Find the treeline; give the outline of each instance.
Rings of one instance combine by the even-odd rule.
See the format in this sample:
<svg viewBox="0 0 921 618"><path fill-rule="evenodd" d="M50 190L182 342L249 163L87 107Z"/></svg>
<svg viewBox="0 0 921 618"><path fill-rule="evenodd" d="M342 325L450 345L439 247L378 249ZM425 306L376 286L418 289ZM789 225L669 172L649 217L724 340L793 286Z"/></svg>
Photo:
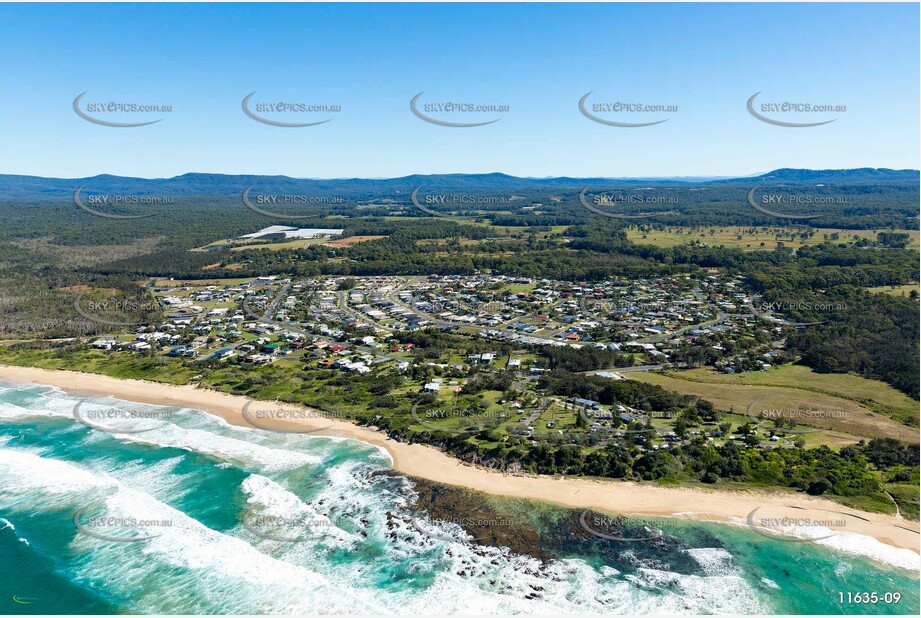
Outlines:
<svg viewBox="0 0 921 618"><path fill-rule="evenodd" d="M801 362L822 373L853 373L885 381L914 398L919 399L919 306L917 301L901 297L856 291L852 294L835 296L846 305L846 310L830 314L827 322L790 334L787 340L788 349L801 357Z"/></svg>
<svg viewBox="0 0 921 618"><path fill-rule="evenodd" d="M627 354L619 354L609 350L592 346L583 346L579 349L568 346L555 346L543 345L541 346L531 346L532 350L545 359L548 366L551 370L562 370L570 372L581 372L607 368L632 366L634 362L634 356Z"/></svg>
<svg viewBox="0 0 921 618"><path fill-rule="evenodd" d="M901 284L917 280L917 254L903 249L876 248L872 250L824 244L814 247L804 247L799 252L798 259L774 265L746 266L741 270L769 306L781 307L784 318L790 321L816 324L800 329L791 329L787 339L788 351L801 356L801 362L822 373L853 373L887 382L915 399L919 398L919 303L912 299L868 292L865 287Z"/></svg>
<svg viewBox="0 0 921 618"><path fill-rule="evenodd" d="M397 439L436 444L466 461L503 470L521 470L536 474L603 477L637 481L673 480L678 481L696 481L712 484L723 482L742 483L768 487L788 487L814 495L829 495L852 499L864 508L887 509L892 503L882 483L904 483L918 478L919 453L917 445L906 446L890 439L872 441L842 448L837 454L826 446L811 449L791 448L749 448L735 440L716 447L703 437L694 437L689 444L677 444L668 449L643 450L632 444L618 444L585 453L582 446L575 444L552 445L544 443L534 446L513 443L473 442L467 437L428 431L420 432L402 427L389 429L391 436ZM375 419L376 424L388 425L387 419ZM874 471L882 472L882 479L875 476Z"/></svg>
<svg viewBox="0 0 921 618"><path fill-rule="evenodd" d="M714 423L718 418L718 413L710 402L691 395L684 395L664 389L660 386L632 380L613 380L596 376L574 374L564 371L554 371L541 377L539 383L540 388L552 394L568 398L576 397L596 401L605 405L620 404L653 412L668 412L675 416L678 412L685 411Z"/></svg>
<svg viewBox="0 0 921 618"><path fill-rule="evenodd" d="M0 335L13 338L22 337L64 338L78 336L87 336L116 331L132 332L138 325L158 321L162 315L159 304L148 291L129 278L87 275L50 267L44 267L33 270L0 268Z"/></svg>

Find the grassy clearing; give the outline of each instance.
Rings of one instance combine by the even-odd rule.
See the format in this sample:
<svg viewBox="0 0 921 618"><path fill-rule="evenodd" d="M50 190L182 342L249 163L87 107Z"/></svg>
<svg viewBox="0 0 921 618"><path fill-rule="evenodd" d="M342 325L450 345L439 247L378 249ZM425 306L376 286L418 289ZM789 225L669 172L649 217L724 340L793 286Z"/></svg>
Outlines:
<svg viewBox="0 0 921 618"><path fill-rule="evenodd" d="M137 354L125 352L119 353L109 353L93 350L81 350L75 351L62 348L53 350L44 349L26 350L18 350L0 349L0 364L34 367L46 369L79 371L110 376L116 378L145 380L180 385L188 384L196 375L195 371L184 366L181 360L161 356L143 357Z"/></svg>
<svg viewBox="0 0 921 618"><path fill-rule="evenodd" d="M882 293L895 296L908 297L912 291L919 292L919 284L906 284L908 285L892 286L881 286L868 288L869 291L873 293Z"/></svg>
<svg viewBox="0 0 921 618"><path fill-rule="evenodd" d="M891 484L884 484L884 489L889 493L898 506L901 513L906 518L917 521L919 518L919 494L917 484Z"/></svg>
<svg viewBox="0 0 921 618"><path fill-rule="evenodd" d="M230 250L236 252L257 249L267 249L271 251L276 251L290 249L299 249L311 245L323 244L328 239L324 237L317 238L284 240L275 242L261 242L257 241L253 242L234 243L234 246Z"/></svg>
<svg viewBox="0 0 921 618"><path fill-rule="evenodd" d="M746 414L749 406L754 402L754 411L757 417L762 410L808 410L822 415L804 419L801 413L795 418L798 422L826 430L820 434L807 434L808 442L820 439L822 443L839 446L848 442L848 438L874 438L891 437L910 442L919 442L918 430L894 420L890 415L908 416L907 403L913 401L886 385L854 376L822 376L815 373L808 387L800 386L807 377L801 371L773 371L726 375L707 370L696 370L670 374L638 372L630 374L629 378L659 385L666 389L707 399L719 408L738 414ZM916 423L918 414L918 404L914 402L912 412ZM860 400L848 399L849 394L853 396L860 395ZM824 392L819 388L826 388L830 392ZM844 378L833 382L834 377ZM769 380L774 373L774 381Z"/></svg>
<svg viewBox="0 0 921 618"><path fill-rule="evenodd" d="M672 247L696 241L712 246L720 246L741 248L747 250L773 250L780 241L787 247L796 248L821 244L828 237L836 234L840 237L836 242L854 243L854 236L875 240L880 230L848 230L828 228L816 228L814 236L803 239L796 235L797 229L787 227L706 226L698 228L686 227L668 227L663 230L644 231L635 226L627 229L628 239L637 244L649 244L665 248ZM919 240L919 232L915 230L896 230L909 234L914 242L908 247L917 249Z"/></svg>
<svg viewBox="0 0 921 618"><path fill-rule="evenodd" d="M790 387L850 400L874 411L890 417L900 422L918 426L919 414L919 402L911 398L884 382L865 378L852 374L817 374L809 367L789 364L773 368L767 371L726 374L705 368L696 369L670 374L674 377L686 380L716 384Z"/></svg>

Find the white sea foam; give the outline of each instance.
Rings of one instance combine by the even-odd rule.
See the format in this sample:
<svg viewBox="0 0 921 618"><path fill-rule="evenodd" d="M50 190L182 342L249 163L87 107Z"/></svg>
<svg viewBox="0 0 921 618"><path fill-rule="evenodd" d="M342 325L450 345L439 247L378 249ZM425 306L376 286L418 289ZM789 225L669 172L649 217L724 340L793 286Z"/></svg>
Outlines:
<svg viewBox="0 0 921 618"><path fill-rule="evenodd" d="M114 434L119 438L134 442L178 448L249 466L255 466L268 471L275 471L307 466L313 466L323 461L320 457L290 450L270 448L248 441L216 434L209 431L186 428L169 423L158 428L138 434Z"/></svg>
<svg viewBox="0 0 921 618"><path fill-rule="evenodd" d="M28 408L11 403L5 402L0 402L0 419L9 420L14 420L35 417L58 417L62 416L53 410L43 409L36 409Z"/></svg>
<svg viewBox="0 0 921 618"><path fill-rule="evenodd" d="M110 478L92 474L71 464L29 455L4 453L3 465L16 467L14 478L37 477L43 492L63 487L106 495L103 506L108 514L174 522L170 528L144 527L138 532L162 535L143 543L102 543L91 537L77 537L74 548L94 557L78 575L90 581L100 577L125 582L140 590L169 588L172 595L146 594L131 601L133 611L236 613L275 612L370 611L355 599L362 598L381 610L413 614L442 613L513 613L566 614L583 612L672 613L757 610L762 605L737 577L687 576L648 569L625 579L614 568L596 569L581 560L563 560L546 563L499 548L449 541L422 533L410 521L403 506L413 498L407 479L376 474L379 467L351 460L329 470L323 488L307 502L264 475L249 475L242 488L249 501L274 513L300 509L369 515L368 533L386 540L382 556L344 565L321 562L317 543L307 551L281 552L282 560L260 553L238 539L215 532L144 493L129 489ZM369 585L368 577L383 568L396 566L433 581L423 587L390 589ZM453 524L427 520L424 526L448 537L459 532ZM701 563L718 563L723 559L712 552L696 552ZM176 580L161 573L190 572L197 575ZM385 512L394 511L393 530L387 529ZM324 583L334 581L335 594Z"/></svg>
<svg viewBox="0 0 921 618"><path fill-rule="evenodd" d="M290 526L281 526L281 531L277 534L270 528L265 531L269 533L269 541L273 540L270 536L279 536L283 539L305 537L312 542L339 548L352 548L361 539L339 527L336 523L315 509L312 504L308 504L274 481L261 475L251 475L242 482L241 490L250 497L247 501L251 508L258 508L258 515L273 518L268 522L279 521L284 523L291 522ZM262 531L256 527L257 536Z"/></svg>
<svg viewBox="0 0 921 618"><path fill-rule="evenodd" d="M566 614L579 613L709 613L715 606L725 612L765 612L767 607L731 566L729 552L715 548L693 552L706 574L695 577L647 569L641 577L630 580L611 567L597 569L578 559L542 562L533 558L514 554L507 548L488 547L462 541L468 536L453 523L432 520L422 515L411 515L406 509L414 498L412 492L406 493L399 486L393 491L382 487L394 480L367 474L369 467L352 461L326 472L330 483L313 500L347 502L349 509L391 512L387 526L374 533L384 535L388 542L384 549L387 561L396 568L404 568L420 577L433 576L434 582L424 589L397 595L398 599L378 591L368 591L381 604L393 607L395 603L407 613L459 613L463 614L506 613ZM350 567L336 576L354 585L365 575ZM385 519L379 515L370 519L376 522Z"/></svg>
<svg viewBox="0 0 921 618"><path fill-rule="evenodd" d="M114 422L108 435L131 442L178 448L214 457L221 460L271 471L316 465L323 460L319 456L282 448L271 448L251 441L217 433L211 430L184 426L185 416L192 416L191 421L202 420L202 415L189 415L187 410L179 410L169 417L169 422L142 421L144 431L136 433L128 432L119 433L117 429L136 430L135 422ZM111 398L76 399L59 392L49 392L34 400L35 408L0 402L0 418L10 419L37 416L70 418L75 421L74 408L77 401L81 403L81 415L88 415L95 411L117 407L121 409L140 413L149 409L162 407L126 402Z"/></svg>
<svg viewBox="0 0 921 618"><path fill-rule="evenodd" d="M722 548L692 548L683 550L693 558L701 567L705 574L710 575L738 575L738 570L733 566L731 553Z"/></svg>
<svg viewBox="0 0 921 618"><path fill-rule="evenodd" d="M43 458L31 453L8 448L0 448L0 492L7 492L14 495L19 495L37 490L52 494L69 494L116 487L117 481L109 477L93 473L68 463L52 459Z"/></svg>
<svg viewBox="0 0 921 618"><path fill-rule="evenodd" d="M282 440L286 447L302 448L306 446L314 448L323 443L336 444L346 443L359 448L373 451L371 457L383 460L392 467L393 459L389 452L384 447L372 444L356 438L332 435L326 435L322 433L312 434L304 434L281 432L274 432L262 429L231 424L219 416L198 410L188 409L193 412L213 420L229 431L234 432L246 433L251 439L251 435L268 436L277 443Z"/></svg>
<svg viewBox="0 0 921 618"><path fill-rule="evenodd" d="M244 541L215 531L147 494L122 486L110 478L98 475L69 463L5 449L0 451L0 466L3 470L3 491L11 491L7 479L22 481L31 480L25 489L30 496L66 491L95 489L94 497L103 503L106 515L141 522L134 527L142 536L155 535L144 542L110 542L88 534L76 533L72 545L76 552L93 557L84 565L80 576L99 585L116 580L131 584L131 601L134 611L141 613L169 613L180 610L192 613L373 612L381 609L361 601L354 592L337 584L334 595L329 581L308 568L281 562L258 551ZM191 576L173 577L179 572L190 572ZM171 590L171 595L162 595L164 587ZM79 499L73 505L83 504Z"/></svg>
<svg viewBox="0 0 921 618"><path fill-rule="evenodd" d="M25 544L27 546L31 546L29 540L22 536L16 534L16 529L14 525L8 520L4 518L0 518L0 530L10 529L16 535L18 542Z"/></svg>
<svg viewBox="0 0 921 618"><path fill-rule="evenodd" d="M696 575L671 572L668 565L638 558L635 573L625 574L611 567L596 568L578 559L542 561L503 549L464 542L465 534L457 525L416 515L426 533L413 524L410 510L417 496L407 478L383 473L382 458L365 447L354 449L355 456L342 460L344 440L281 434L230 426L210 415L180 409L164 429L118 438L177 447L215 457L223 468L231 462L256 469L240 485L248 509L286 516L298 514L355 524L345 528L331 524L329 535L315 541L285 545L256 539L239 525L221 534L162 502L175 496L156 477L174 476L179 457L152 464L132 464L107 476L33 454L16 458L0 448L0 493L19 497L16 508L47 502L53 496L81 501L100 496L106 512L142 518L169 518L175 524L167 530L141 529L162 535L142 543L108 543L80 535L73 544L85 557L76 576L88 582L123 582L131 589L125 606L142 613L255 613L392 612L423 615L435 613L526 613L549 614L598 613L770 613L766 589L746 584L726 549L694 548L686 550L700 568ZM47 397L54 414L68 414L75 400L55 392ZM192 478L175 482L208 492ZM39 478L33 484L17 482L29 475ZM12 480L6 483L6 471L17 468ZM108 438L103 432L92 432L99 442Z"/></svg>
<svg viewBox="0 0 921 618"><path fill-rule="evenodd" d="M908 549L894 547L882 542L875 538L848 532L840 532L828 538L817 540L817 544L823 545L845 553L867 557L877 561L913 571L921 571L921 556L913 551ZM826 531L827 534L833 531Z"/></svg>
<svg viewBox="0 0 921 618"><path fill-rule="evenodd" d="M921 571L921 556L911 550L892 546L870 536L835 530L826 527L811 525L772 526L768 532L773 535L785 535L798 539L809 539L813 542L847 554L866 557L882 563L914 571ZM736 519L731 522L738 525L747 525L746 520Z"/></svg>

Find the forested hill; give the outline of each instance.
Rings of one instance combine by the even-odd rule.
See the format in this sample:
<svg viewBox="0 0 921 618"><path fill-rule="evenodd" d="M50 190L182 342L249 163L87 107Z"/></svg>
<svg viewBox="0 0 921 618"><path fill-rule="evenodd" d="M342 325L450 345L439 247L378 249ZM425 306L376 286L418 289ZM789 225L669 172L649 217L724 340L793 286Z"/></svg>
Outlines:
<svg viewBox="0 0 921 618"><path fill-rule="evenodd" d="M748 182L754 180L767 183L831 183L835 184L874 183L878 184L911 182L918 183L921 178L918 170L895 170L883 168L864 168L837 170L817 170L782 168L753 178L733 179L728 182L737 182L741 180Z"/></svg>
<svg viewBox="0 0 921 618"><path fill-rule="evenodd" d="M83 186L95 193L129 193L134 195L183 196L222 196L239 195L242 190L255 184L259 191L292 194L302 193L336 195L345 199L363 199L407 195L420 184L428 191L459 191L481 193L567 189L580 189L588 185L599 186L638 187L751 185L759 183L790 184L917 184L921 178L918 170L900 170L869 168L842 170L813 170L784 168L756 176L714 179L585 177L523 178L500 173L415 175L386 179L353 178L349 179L317 179L280 176L191 173L164 179L150 179L103 174L91 177L70 179L17 175L0 175L0 200L46 200L71 199L76 188Z"/></svg>

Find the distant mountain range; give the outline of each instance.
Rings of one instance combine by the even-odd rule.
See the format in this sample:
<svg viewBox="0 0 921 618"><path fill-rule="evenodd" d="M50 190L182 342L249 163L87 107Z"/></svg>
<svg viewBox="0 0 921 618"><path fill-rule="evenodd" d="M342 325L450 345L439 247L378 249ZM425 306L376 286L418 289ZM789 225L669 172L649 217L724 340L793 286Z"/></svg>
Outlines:
<svg viewBox="0 0 921 618"><path fill-rule="evenodd" d="M0 175L0 200L49 200L70 199L77 188L82 186L90 193L171 196L236 196L252 184L259 193L334 195L347 199L361 199L405 196L421 185L427 192L444 191L487 193L536 190L570 190L592 185L598 187L719 185L732 184L867 184L918 183L921 178L920 170L897 170L881 168L864 168L840 170L819 170L782 168L762 175L733 178L639 178L569 177L535 178L517 177L500 173L415 175L386 179L319 179L261 175L236 175L189 173L166 179L151 179L116 176L105 174L86 178L66 179L19 175Z"/></svg>

